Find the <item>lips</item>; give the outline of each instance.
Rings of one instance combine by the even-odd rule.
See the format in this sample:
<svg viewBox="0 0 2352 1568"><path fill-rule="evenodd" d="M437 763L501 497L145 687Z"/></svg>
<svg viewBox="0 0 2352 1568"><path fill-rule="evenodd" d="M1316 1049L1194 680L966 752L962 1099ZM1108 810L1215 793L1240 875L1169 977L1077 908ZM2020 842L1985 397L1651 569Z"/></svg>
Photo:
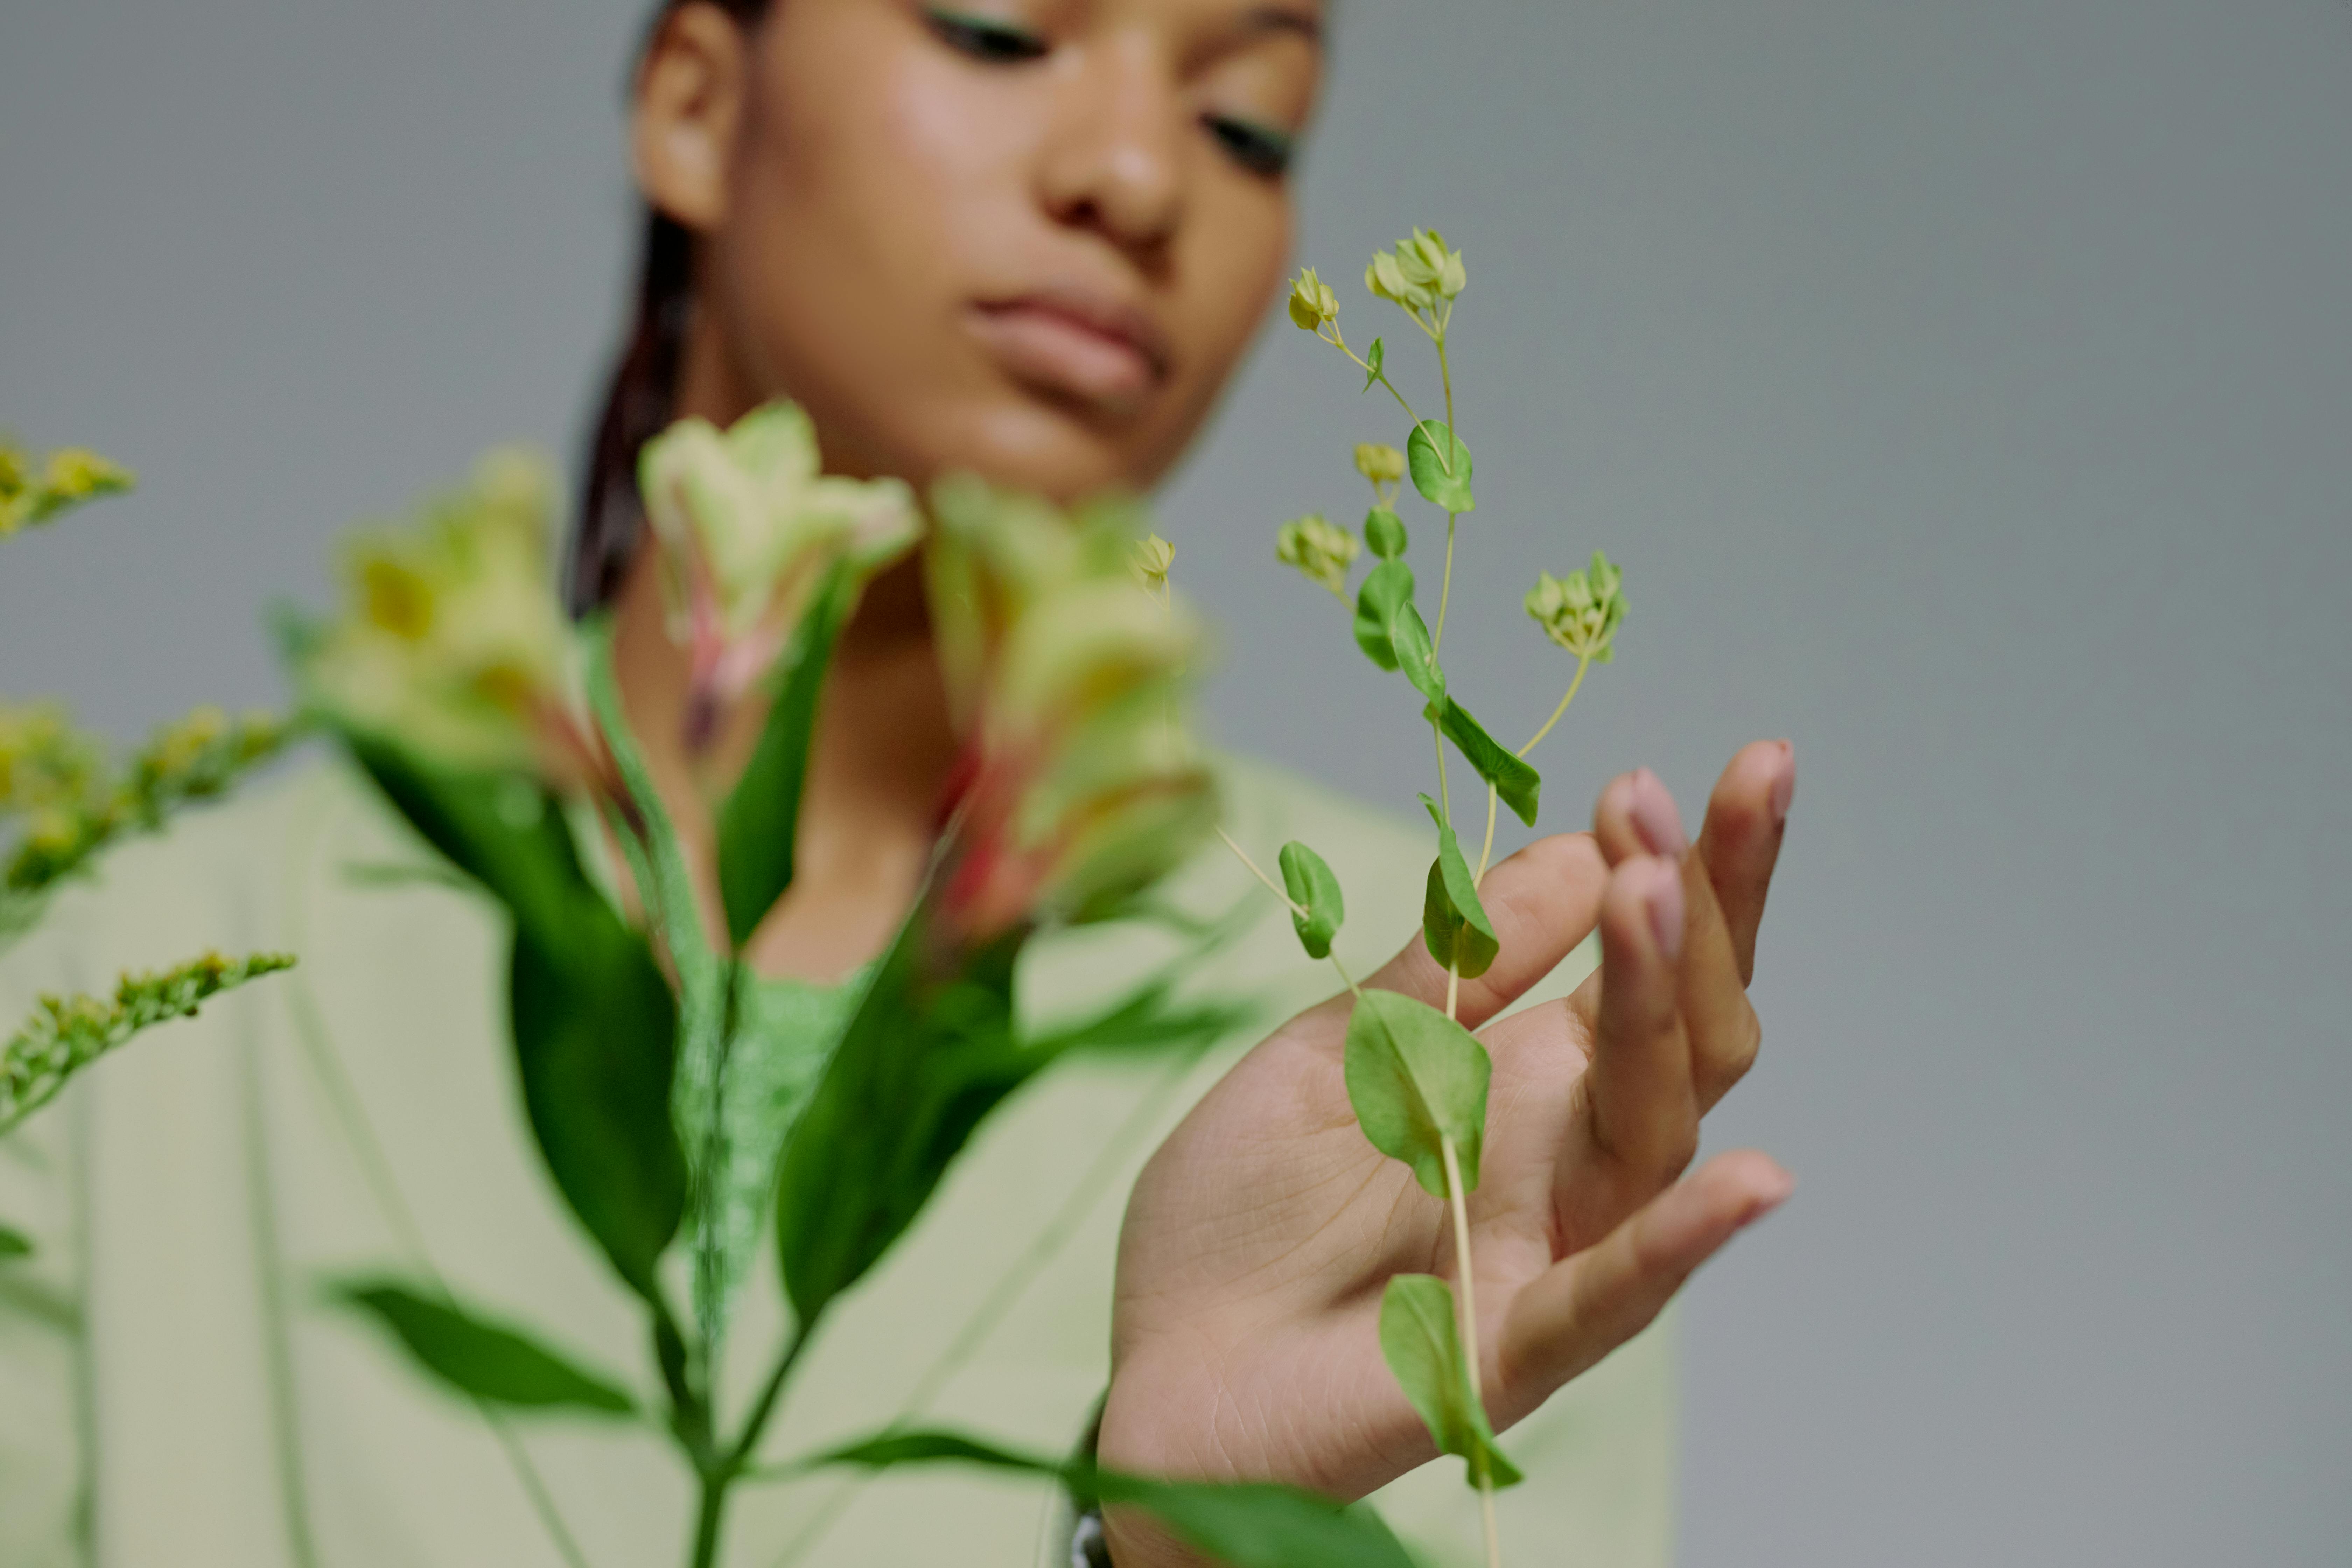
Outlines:
<svg viewBox="0 0 2352 1568"><path fill-rule="evenodd" d="M1166 335L1148 311L1115 296L1078 287L1055 286L980 302L969 312L971 330L1004 374L1028 388L1112 417L1136 413L1167 378L1170 357Z"/></svg>

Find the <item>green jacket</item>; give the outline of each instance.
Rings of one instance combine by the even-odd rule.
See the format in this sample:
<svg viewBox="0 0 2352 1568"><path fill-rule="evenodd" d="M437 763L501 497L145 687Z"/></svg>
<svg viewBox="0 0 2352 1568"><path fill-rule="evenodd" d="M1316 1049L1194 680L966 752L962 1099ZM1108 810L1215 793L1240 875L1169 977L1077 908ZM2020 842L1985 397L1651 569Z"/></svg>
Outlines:
<svg viewBox="0 0 2352 1568"><path fill-rule="evenodd" d="M304 1568L557 1567L562 1561L498 1436L470 1405L423 1380L373 1325L326 1301L321 1281L362 1273L420 1276L419 1243L460 1299L641 1385L649 1382L641 1317L562 1205L526 1137L504 1044L498 916L467 890L405 874L433 861L347 768L310 765L116 854L0 963L0 1020L22 1017L43 990L105 990L120 969L158 967L205 950L289 949L302 963L124 1047L0 1145L0 1217L35 1239L34 1256L0 1264L0 1563L8 1568ZM765 1449L779 1457L874 1429L898 1413L1001 1279L1052 1229L1068 1234L931 1400L926 1418L1051 1452L1073 1442L1104 1384L1118 1201L1167 1128L1250 1040L1242 1037L1172 1078L1167 1058L1068 1060L988 1121L937 1199L812 1349ZM1504 1535L1516 1563L1657 1568L1670 1561L1673 1391L1668 1331L1658 1327L1622 1350L1508 1436L1530 1481L1502 1497ZM856 1483L831 1475L738 1490L726 1561L767 1568L837 1491L846 1505L801 1561L820 1565L1027 1564L1053 1560L1053 1500L1034 1482L929 1468ZM629 1421L522 1418L510 1426L593 1568L682 1563L690 1522L689 1479L664 1437ZM1226 778L1231 830L1265 858L1289 837L1308 838L1338 871L1356 916L1339 947L1362 973L1409 936L1430 849L1396 822L1257 766L1233 764ZM1402 1479L1377 1499L1385 1516L1435 1564L1475 1559L1475 1500L1451 1460ZM1213 962L1213 984L1268 996L1277 1016L1326 994L1328 971L1305 961L1270 898L1264 921ZM1033 999L1082 1001L1150 962L1148 934L1082 933L1041 954L1024 980ZM772 1261L746 1293L726 1378L743 1400L782 1318ZM1255 886L1222 849L1185 869L1173 890L1189 909L1228 909ZM1557 994L1590 964L1582 952L1540 994Z"/></svg>

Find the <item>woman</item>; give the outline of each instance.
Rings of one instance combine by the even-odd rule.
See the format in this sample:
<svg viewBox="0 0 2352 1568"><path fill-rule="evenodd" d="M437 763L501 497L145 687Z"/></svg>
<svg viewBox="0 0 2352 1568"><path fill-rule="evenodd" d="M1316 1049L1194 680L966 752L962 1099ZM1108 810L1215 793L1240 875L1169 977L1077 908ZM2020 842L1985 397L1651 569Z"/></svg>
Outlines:
<svg viewBox="0 0 2352 1568"><path fill-rule="evenodd" d="M640 1365L635 1319L567 1226L522 1146L500 1056L489 918L458 895L407 879L418 852L346 775L320 769L131 855L10 968L11 985L89 975L199 943L299 950L299 983L240 1001L90 1080L0 1194L54 1244L0 1306L0 1556L69 1562L84 1526L108 1563L556 1562L567 1530L594 1563L667 1561L677 1549L687 1487L638 1429L497 1429L417 1383L375 1339L313 1305L318 1275L430 1269L612 1367ZM1324 14L1311 0L1005 0L971 12L890 0L683 0L660 15L634 82L632 149L651 217L639 314L598 436L572 579L575 605L614 607L624 696L643 735L679 734L686 672L667 637L629 475L635 446L675 416L728 421L779 395L810 410L833 469L922 481L957 467L1060 497L1154 483L1193 436L1281 283L1291 230L1285 167L1317 92ZM1076 1068L1005 1113L921 1226L813 1352L772 1448L780 1456L873 1426L911 1406L1044 1446L1076 1440L1104 1384L1100 1456L1129 1470L1283 1479L1356 1497L1426 1460L1428 1440L1382 1365L1369 1315L1387 1275L1449 1266L1437 1206L1360 1141L1335 1068L1346 1009L1319 1002L1221 1072L1140 1173L1119 1232L1108 1367L1101 1360L1112 1215L1063 1203L1150 1145L1157 1091L1128 1067ZM1762 1155L1724 1155L1685 1177L1701 1116L1748 1068L1759 1036L1744 987L1794 777L1787 746L1759 742L1731 762L1694 846L1655 778L1628 773L1603 793L1591 835L1546 839L1494 868L1486 886L1504 957L1462 997L1475 1025L1544 986L1597 924L1602 969L1565 1001L1518 1011L1484 1031L1497 1062L1486 1179L1475 1201L1486 1400L1499 1425L1517 1422L1647 1324L1695 1267L1789 1191ZM833 672L803 819L799 879L751 945L763 971L834 979L878 950L915 889L953 745L915 574L904 570L871 589ZM1613 1563L1664 1560L1663 1379L1654 1342L1531 1421L1513 1441L1537 1479L1507 1498L1506 1533L1552 1561L1571 1542ZM1034 1495L985 1479L893 1477L849 1499L807 1481L749 1497L731 1531L730 1562L1014 1562L1034 1540ZM1227 781L1231 830L1253 846L1312 837L1364 910L1415 909L1426 847L1390 823L1252 769ZM1454 1552L1468 1493L1433 1471L1382 1499L1401 1525ZM1221 963L1221 981L1317 992L1276 918ZM976 1345L955 1343L973 1305L1075 1225L1079 1232ZM1045 966L1040 988L1075 994L1132 961L1112 944ZM1109 1519L1108 1552L1124 1568L1188 1561L1136 1521ZM1444 983L1416 937L1370 983L1433 998ZM1247 889L1231 864L1202 863L1178 888L1211 906ZM655 773L699 843L683 757L656 748Z"/></svg>

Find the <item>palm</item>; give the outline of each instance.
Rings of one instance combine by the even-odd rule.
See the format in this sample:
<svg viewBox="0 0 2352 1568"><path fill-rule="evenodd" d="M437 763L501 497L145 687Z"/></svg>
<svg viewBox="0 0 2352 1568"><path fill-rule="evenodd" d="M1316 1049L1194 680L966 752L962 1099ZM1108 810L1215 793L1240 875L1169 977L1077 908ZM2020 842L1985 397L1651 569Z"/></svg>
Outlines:
<svg viewBox="0 0 2352 1568"><path fill-rule="evenodd" d="M1468 1201L1485 1394L1498 1427L1515 1421L1649 1321L1699 1261L1785 1192L1786 1179L1762 1155L1727 1155L1675 1185L1696 1146L1697 1118L1744 1070L1757 1038L1743 991L1786 796L1784 749L1759 745L1735 760L1712 804L1706 833L1677 871L1645 851L1679 848L1679 828L1661 826L1656 781L1619 780L1603 797L1593 836L1546 840L1494 869L1485 893L1506 942L1494 971L1462 987L1460 1016L1480 1030L1494 1061L1482 1181ZM1293 1019L1237 1064L1171 1135L1138 1181L1121 1241L1113 1382L1102 1440L1106 1462L1164 1473L1276 1478L1344 1497L1361 1495L1431 1457L1430 1439L1383 1363L1377 1333L1381 1286L1396 1273L1457 1274L1445 1208L1365 1141L1347 1097L1339 1063L1349 1004L1343 994ZM1605 964L1570 998L1488 1023L1599 924ZM1367 984L1442 1000L1444 980L1418 941ZM1661 897L1681 935L1675 953L1654 938Z"/></svg>

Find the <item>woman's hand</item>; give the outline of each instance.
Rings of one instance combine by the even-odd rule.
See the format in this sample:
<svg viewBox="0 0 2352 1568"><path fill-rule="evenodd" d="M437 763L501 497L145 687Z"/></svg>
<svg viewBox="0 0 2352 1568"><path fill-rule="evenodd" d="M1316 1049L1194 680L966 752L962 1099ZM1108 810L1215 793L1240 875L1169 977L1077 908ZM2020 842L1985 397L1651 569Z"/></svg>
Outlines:
<svg viewBox="0 0 2352 1568"><path fill-rule="evenodd" d="M1757 742L1738 754L1716 788L1698 844L1686 846L1672 798L1647 770L1618 778L1601 795L1592 833L1543 839L1491 869L1481 894L1502 941L1495 966L1460 987L1459 1016L1481 1034L1494 1061L1481 1185L1469 1197L1484 1394L1496 1427L1507 1427L1649 1323L1699 1264L1789 1194L1792 1179L1761 1152L1723 1153L1685 1177L1704 1115L1749 1068L1761 1035L1745 990L1793 784L1794 758L1786 742ZM1454 1247L1444 1205L1367 1142L1350 1110L1340 1067L1349 1002L1345 994L1294 1018L1238 1064L1173 1132L1139 1178L1121 1235L1112 1375L1100 1438L1102 1463L1132 1472L1286 1481L1339 1497L1361 1496L1433 1457L1431 1439L1384 1364L1376 1330L1384 1281L1401 1272L1454 1273ZM1603 964L1569 998L1487 1024L1552 970L1598 923ZM1418 939L1366 983L1444 1005L1446 980ZM1123 1568L1189 1559L1115 1517L1113 1552Z"/></svg>

